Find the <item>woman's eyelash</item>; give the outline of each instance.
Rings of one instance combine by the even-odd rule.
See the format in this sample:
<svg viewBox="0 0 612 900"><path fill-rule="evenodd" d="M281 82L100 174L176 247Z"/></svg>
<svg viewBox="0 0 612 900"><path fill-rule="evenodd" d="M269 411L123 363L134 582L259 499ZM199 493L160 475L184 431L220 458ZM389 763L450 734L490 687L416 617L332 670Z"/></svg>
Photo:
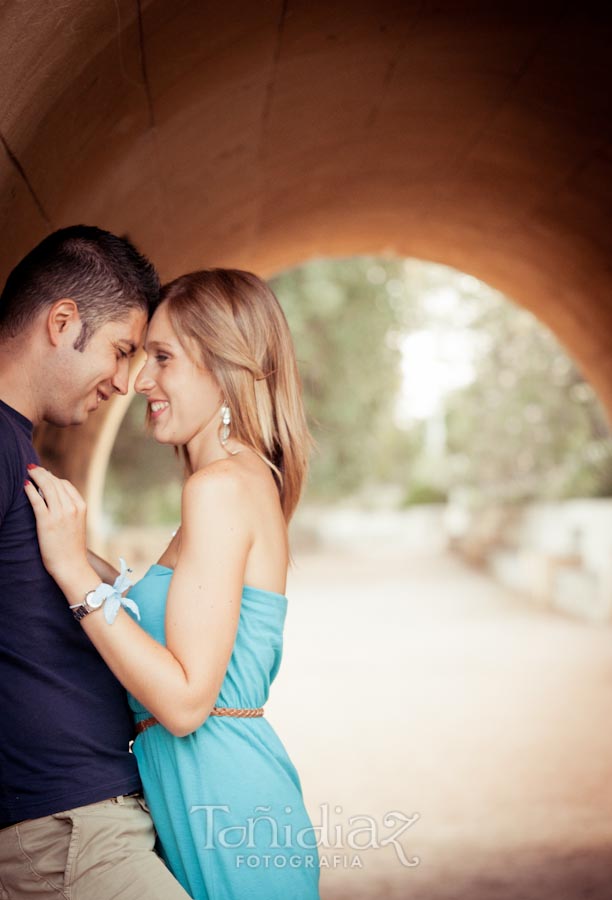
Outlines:
<svg viewBox="0 0 612 900"><path fill-rule="evenodd" d="M166 355L162 354L156 354L155 359L159 362L163 362L168 360L170 358Z"/></svg>

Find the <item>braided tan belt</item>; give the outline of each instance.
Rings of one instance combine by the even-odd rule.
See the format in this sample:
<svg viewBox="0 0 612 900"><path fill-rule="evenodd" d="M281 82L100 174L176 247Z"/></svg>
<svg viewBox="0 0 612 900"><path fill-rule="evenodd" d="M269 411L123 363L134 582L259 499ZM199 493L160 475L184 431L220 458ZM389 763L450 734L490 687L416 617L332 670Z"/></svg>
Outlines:
<svg viewBox="0 0 612 900"><path fill-rule="evenodd" d="M264 715L264 708L234 708L214 707L209 714L211 716L226 716L248 718L260 717ZM136 736L153 726L160 724L158 720L154 717L150 717L136 723L135 728Z"/></svg>

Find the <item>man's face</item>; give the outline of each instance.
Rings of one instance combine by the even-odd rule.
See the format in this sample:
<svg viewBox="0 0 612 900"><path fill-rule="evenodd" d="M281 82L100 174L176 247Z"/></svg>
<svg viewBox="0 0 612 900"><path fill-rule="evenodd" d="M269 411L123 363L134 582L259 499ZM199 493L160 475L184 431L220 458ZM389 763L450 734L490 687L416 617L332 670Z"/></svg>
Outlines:
<svg viewBox="0 0 612 900"><path fill-rule="evenodd" d="M110 398L115 393L126 394L128 387L130 360L141 342L147 319L145 312L139 309L131 309L120 319L108 322L97 329L90 338L82 351L74 349L74 331L61 347L56 382L46 405L45 420L59 426L79 424L85 422L89 414L97 409L101 402Z"/></svg>

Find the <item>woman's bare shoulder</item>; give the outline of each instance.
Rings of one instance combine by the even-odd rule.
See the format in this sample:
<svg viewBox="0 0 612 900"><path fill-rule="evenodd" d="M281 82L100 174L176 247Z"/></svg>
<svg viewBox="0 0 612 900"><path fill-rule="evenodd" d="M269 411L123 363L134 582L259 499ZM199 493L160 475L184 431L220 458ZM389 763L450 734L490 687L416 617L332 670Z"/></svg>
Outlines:
<svg viewBox="0 0 612 900"><path fill-rule="evenodd" d="M222 509L228 516L239 519L241 527L254 528L264 512L269 516L275 517L277 512L282 516L278 491L271 471L264 461L252 453L242 453L227 459L217 460L198 470L187 479L183 487L182 510L182 520L189 519L195 514L206 515L210 510L215 510L215 516L219 515Z"/></svg>
<svg viewBox="0 0 612 900"><path fill-rule="evenodd" d="M234 461L235 460L217 460L196 471L187 478L183 487L183 504L199 503L209 501L223 502L240 498L247 493L244 474Z"/></svg>

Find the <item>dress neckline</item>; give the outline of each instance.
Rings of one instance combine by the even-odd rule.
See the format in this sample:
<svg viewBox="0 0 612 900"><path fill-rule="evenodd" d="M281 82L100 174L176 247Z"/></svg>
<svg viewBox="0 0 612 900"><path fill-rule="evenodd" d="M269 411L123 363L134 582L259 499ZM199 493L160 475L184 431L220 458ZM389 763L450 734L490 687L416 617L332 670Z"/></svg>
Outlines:
<svg viewBox="0 0 612 900"><path fill-rule="evenodd" d="M285 602L289 602L287 596L283 594L265 589L258 588L245 584L243 587L243 591L247 591L250 593L255 593L262 594L276 598L277 598ZM157 569L173 574L174 569L168 566L162 564L156 563L150 566L148 570Z"/></svg>

